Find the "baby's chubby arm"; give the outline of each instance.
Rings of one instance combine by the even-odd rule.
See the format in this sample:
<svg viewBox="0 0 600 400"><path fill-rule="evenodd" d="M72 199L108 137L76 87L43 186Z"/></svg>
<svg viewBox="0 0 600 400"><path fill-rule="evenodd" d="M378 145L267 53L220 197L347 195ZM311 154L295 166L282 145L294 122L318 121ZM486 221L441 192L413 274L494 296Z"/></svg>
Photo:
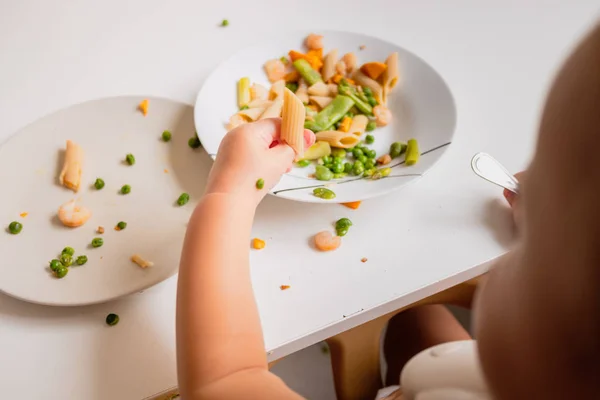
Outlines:
<svg viewBox="0 0 600 400"><path fill-rule="evenodd" d="M299 397L275 376L268 372L261 325L252 289L249 268L249 252L251 229L256 207L269 190L292 165L295 153L289 146L282 144L270 147L279 137L280 119L268 119L238 127L225 136L210 174L205 194L190 219L182 252L178 284L177 307L177 353L179 385L183 397L187 399L256 398L294 399ZM314 142L314 133L305 131L305 142L308 147ZM258 179L264 179L264 187L261 191L255 186Z"/></svg>

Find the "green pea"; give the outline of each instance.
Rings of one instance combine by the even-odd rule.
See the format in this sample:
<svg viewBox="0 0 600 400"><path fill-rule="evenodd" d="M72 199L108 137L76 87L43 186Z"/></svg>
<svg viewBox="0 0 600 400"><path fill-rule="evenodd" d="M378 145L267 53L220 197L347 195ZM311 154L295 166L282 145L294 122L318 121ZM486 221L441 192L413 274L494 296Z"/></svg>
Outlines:
<svg viewBox="0 0 600 400"><path fill-rule="evenodd" d="M67 254L71 256L73 256L75 252L75 250L71 247L65 247L62 251L61 255L62 254Z"/></svg>
<svg viewBox="0 0 600 400"><path fill-rule="evenodd" d="M248 105L244 105L239 108L240 110L240 111L249 109L249 106Z"/></svg>
<svg viewBox="0 0 600 400"><path fill-rule="evenodd" d="M262 190L264 187L264 179L260 178L256 181L256 187L258 190Z"/></svg>
<svg viewBox="0 0 600 400"><path fill-rule="evenodd" d="M8 229L11 234L19 234L21 231L23 226L22 225L22 224L16 221L14 221L10 223Z"/></svg>
<svg viewBox="0 0 600 400"><path fill-rule="evenodd" d="M188 144L192 149L196 149L200 147L201 145L201 143L198 137L196 135L188 140Z"/></svg>
<svg viewBox="0 0 600 400"><path fill-rule="evenodd" d="M64 253L60 255L60 261L63 266L68 267L72 264L72 256L68 254Z"/></svg>
<svg viewBox="0 0 600 400"><path fill-rule="evenodd" d="M353 151L352 153L353 153L354 158L358 159L360 156L364 155L364 153L360 148L356 147Z"/></svg>
<svg viewBox="0 0 600 400"><path fill-rule="evenodd" d="M177 204L180 206L187 204L190 198L189 194L187 193L182 193L177 200Z"/></svg>
<svg viewBox="0 0 600 400"><path fill-rule="evenodd" d="M368 87L362 87L363 93L368 97L372 97L373 95L372 89Z"/></svg>
<svg viewBox="0 0 600 400"><path fill-rule="evenodd" d="M169 142L171 139L172 135L170 131L166 130L162 132L162 140L165 142Z"/></svg>
<svg viewBox="0 0 600 400"><path fill-rule="evenodd" d="M366 127L366 131L370 132L376 129L376 122L374 121L369 121Z"/></svg>
<svg viewBox="0 0 600 400"><path fill-rule="evenodd" d="M369 160L368 158L364 164L365 168L367 170L375 167L375 161L373 159L369 158Z"/></svg>
<svg viewBox="0 0 600 400"><path fill-rule="evenodd" d="M107 325L112 326L117 325L120 319L118 315L113 313L109 313L111 314L108 314L105 321Z"/></svg>
<svg viewBox="0 0 600 400"><path fill-rule="evenodd" d="M362 162L358 161L356 161L353 167L353 169L352 173L357 176L361 175L364 171L365 170L364 165Z"/></svg>
<svg viewBox="0 0 600 400"><path fill-rule="evenodd" d="M229 21L227 19L223 19L221 23L221 26L224 27L228 26L229 25Z"/></svg>
<svg viewBox="0 0 600 400"><path fill-rule="evenodd" d="M373 135L368 134L365 139L365 142L368 144L372 144L374 143L375 139Z"/></svg>
<svg viewBox="0 0 600 400"><path fill-rule="evenodd" d="M313 190L313 194L317 197L327 200L330 200L335 198L336 197L335 193L331 190L326 188L316 188Z"/></svg>
<svg viewBox="0 0 600 400"><path fill-rule="evenodd" d="M344 116L345 117L354 118L355 114L352 112L351 111L347 112Z"/></svg>
<svg viewBox="0 0 600 400"><path fill-rule="evenodd" d="M344 158L342 157L333 157L333 161L334 165L336 163L342 163L344 162Z"/></svg>
<svg viewBox="0 0 600 400"><path fill-rule="evenodd" d="M348 162L344 164L344 171L345 173L349 173L351 172L353 168L353 164Z"/></svg>
<svg viewBox="0 0 600 400"><path fill-rule="evenodd" d="M129 194L131 191L131 186L129 185L124 185L123 187L122 185L121 191L120 189L121 194Z"/></svg>
<svg viewBox="0 0 600 400"><path fill-rule="evenodd" d="M105 183L102 178L97 178L95 181L94 185L97 190L101 190L105 185Z"/></svg>
<svg viewBox="0 0 600 400"><path fill-rule="evenodd" d="M338 174L344 172L344 165L340 162L338 163L334 163L331 169L334 174Z"/></svg>
<svg viewBox="0 0 600 400"><path fill-rule="evenodd" d="M342 159L346 157L346 152L344 149L338 148L334 148L333 150L332 148L331 154L333 157L337 157L342 158Z"/></svg>
<svg viewBox="0 0 600 400"><path fill-rule="evenodd" d="M125 159L126 163L130 165L130 166L135 164L135 156L134 158L133 154L129 153L130 154L127 154Z"/></svg>
<svg viewBox="0 0 600 400"><path fill-rule="evenodd" d="M310 165L310 160L302 159L297 162L296 165L301 168L304 168Z"/></svg>
<svg viewBox="0 0 600 400"><path fill-rule="evenodd" d="M324 167L329 168L327 169L332 170L333 166L333 164L331 163L327 164L324 164Z"/></svg>
<svg viewBox="0 0 600 400"><path fill-rule="evenodd" d="M333 162L333 158L330 156L324 156L323 158L323 162L326 164L331 164Z"/></svg>
<svg viewBox="0 0 600 400"><path fill-rule="evenodd" d="M342 218L338 220L337 219L335 226L336 229L345 228L347 228L353 225L352 221L350 219L346 218Z"/></svg>
<svg viewBox="0 0 600 400"><path fill-rule="evenodd" d="M82 266L80 265L84 265L88 260L87 256L83 255L82 256L78 256L76 260L76 264Z"/></svg>
<svg viewBox="0 0 600 400"><path fill-rule="evenodd" d="M127 223L123 221L119 221L121 222L118 222L117 226L118 230L123 230L127 227Z"/></svg>
<svg viewBox="0 0 600 400"><path fill-rule="evenodd" d="M399 156L406 151L406 149L407 145L401 142L395 142L391 144L389 153L392 158L395 158Z"/></svg>
<svg viewBox="0 0 600 400"><path fill-rule="evenodd" d="M91 243L92 247L97 248L101 247L103 244L104 243L103 239L98 237L99 238L94 238Z"/></svg>
<svg viewBox="0 0 600 400"><path fill-rule="evenodd" d="M68 268L64 266L59 266L54 272L56 277L60 279L64 278L67 274L68 272Z"/></svg>
<svg viewBox="0 0 600 400"><path fill-rule="evenodd" d="M50 261L49 264L50 269L55 272L59 269L58 268L62 267L62 266L61 262L57 259L54 259Z"/></svg>
<svg viewBox="0 0 600 400"><path fill-rule="evenodd" d="M347 174L342 172L343 173L334 173L333 175L333 179L341 179L347 176Z"/></svg>
<svg viewBox="0 0 600 400"><path fill-rule="evenodd" d="M377 155L377 154L375 150L374 149L370 149L366 151L365 154L368 157L366 158L375 159Z"/></svg>
<svg viewBox="0 0 600 400"><path fill-rule="evenodd" d="M298 84L295 82L289 82L285 84L286 88L287 88L295 94L298 89Z"/></svg>
<svg viewBox="0 0 600 400"><path fill-rule="evenodd" d="M325 166L317 165L316 168L315 172L315 176L317 180L325 181L329 181L333 178L333 174L331 170Z"/></svg>
<svg viewBox="0 0 600 400"><path fill-rule="evenodd" d="M348 228L339 228L341 229L336 229L336 232L337 236L343 237L344 236L348 233Z"/></svg>
<svg viewBox="0 0 600 400"><path fill-rule="evenodd" d="M368 159L365 155L363 155L357 158L357 160L361 162L363 164L365 164Z"/></svg>

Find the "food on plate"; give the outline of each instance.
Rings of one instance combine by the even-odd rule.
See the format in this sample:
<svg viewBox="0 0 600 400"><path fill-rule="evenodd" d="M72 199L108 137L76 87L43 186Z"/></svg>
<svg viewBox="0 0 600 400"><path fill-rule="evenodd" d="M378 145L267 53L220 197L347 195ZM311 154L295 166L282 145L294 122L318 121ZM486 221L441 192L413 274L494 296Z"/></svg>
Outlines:
<svg viewBox="0 0 600 400"><path fill-rule="evenodd" d="M271 83L273 83L280 80L284 80L286 73L286 66L281 60L277 59L267 61L264 65L264 68L268 78ZM243 79L248 79L247 77Z"/></svg>
<svg viewBox="0 0 600 400"><path fill-rule="evenodd" d="M390 163L392 159L390 155L389 154L385 154L377 159L377 163L381 165L386 165Z"/></svg>
<svg viewBox="0 0 600 400"><path fill-rule="evenodd" d="M382 105L378 105L373 108L373 114L375 115L377 126L385 126L391 121L392 115L390 111L386 106Z"/></svg>
<svg viewBox="0 0 600 400"><path fill-rule="evenodd" d="M94 183L94 187L98 190L101 190L105 185L105 183L103 179L99 178L97 178Z"/></svg>
<svg viewBox="0 0 600 400"><path fill-rule="evenodd" d="M77 265L81 266L87 263L88 259L87 256L83 255L77 257L76 262Z"/></svg>
<svg viewBox="0 0 600 400"><path fill-rule="evenodd" d="M142 258L139 254L135 254L131 256L131 261L135 263L139 266L144 269L150 267L152 267L154 264L151 262Z"/></svg>
<svg viewBox="0 0 600 400"><path fill-rule="evenodd" d="M330 103L317 114L314 116L312 121L305 121L305 127L316 132L328 130L337 122L341 120L354 106L354 103L351 98L341 95L337 95Z"/></svg>
<svg viewBox="0 0 600 400"><path fill-rule="evenodd" d="M302 158L304 151L304 134L305 108L301 101L287 88L284 89L281 131L281 140L292 148L295 152L297 158Z"/></svg>
<svg viewBox="0 0 600 400"><path fill-rule="evenodd" d="M387 101L387 96L396 85L398 83L399 79L398 53L394 52L386 59L386 63L387 67L382 77L383 82L384 94L384 102Z"/></svg>
<svg viewBox="0 0 600 400"><path fill-rule="evenodd" d="M315 49L322 49L323 47L323 35L311 34L309 35L308 35L305 41L306 47L312 50Z"/></svg>
<svg viewBox="0 0 600 400"><path fill-rule="evenodd" d="M357 64L357 58L355 54L351 52L346 54L342 57L342 61L343 61L346 67L346 69L345 73L348 74L352 73L356 68Z"/></svg>
<svg viewBox="0 0 600 400"><path fill-rule="evenodd" d="M369 134L365 136L365 143L368 144L373 144L375 140L375 137L373 135Z"/></svg>
<svg viewBox="0 0 600 400"><path fill-rule="evenodd" d="M360 138L364 133L369 123L369 120L367 116L360 114L358 115L357 115L352 118L352 122L349 129L349 132L355 135Z"/></svg>
<svg viewBox="0 0 600 400"><path fill-rule="evenodd" d="M319 198L321 198L327 200L331 200L335 198L336 197L335 193L331 190L326 188L315 188L313 191L313 195Z"/></svg>
<svg viewBox="0 0 600 400"><path fill-rule="evenodd" d="M82 171L83 151L79 145L70 140L67 140L66 145L65 157L63 167L59 176L59 180L60 184L76 192L79 190Z"/></svg>
<svg viewBox="0 0 600 400"><path fill-rule="evenodd" d="M60 266L61 268L62 264L59 259L54 259L49 262L49 267L54 273Z"/></svg>
<svg viewBox="0 0 600 400"><path fill-rule="evenodd" d="M16 221L14 221L9 224L8 229L9 233L15 235L20 233L23 227L22 224Z"/></svg>
<svg viewBox="0 0 600 400"><path fill-rule="evenodd" d="M78 227L84 224L90 218L92 214L90 210L80 205L77 200L72 200L60 206L58 210L58 218L65 226L70 227Z"/></svg>
<svg viewBox="0 0 600 400"><path fill-rule="evenodd" d="M340 204L351 209L358 209L360 206L361 205L361 201L356 201L352 202L348 202L342 203Z"/></svg>
<svg viewBox="0 0 600 400"><path fill-rule="evenodd" d="M329 82L335 74L335 69L338 57L338 49L333 49L326 55L323 61L322 73L322 77L325 82Z"/></svg>
<svg viewBox="0 0 600 400"><path fill-rule="evenodd" d="M147 117L149 105L149 101L146 99L144 99L138 106L139 109L145 117L146 115Z"/></svg>
<svg viewBox="0 0 600 400"><path fill-rule="evenodd" d="M118 324L119 320L120 320L118 315L113 313L109 313L111 314L108 314L105 320L106 324L110 326L114 326L114 325Z"/></svg>
<svg viewBox="0 0 600 400"><path fill-rule="evenodd" d="M135 158L133 154L130 153L126 155L125 160L126 163L131 166L135 164Z"/></svg>
<svg viewBox="0 0 600 400"><path fill-rule="evenodd" d="M283 290L281 291L289 289L292 286L288 285L280 285L280 290Z"/></svg>
<svg viewBox="0 0 600 400"><path fill-rule="evenodd" d="M127 184L125 185L123 185L120 190L120 193L124 195L129 194L131 191L131 186Z"/></svg>
<svg viewBox="0 0 600 400"><path fill-rule="evenodd" d="M404 143L400 142L395 142L391 144L389 153L392 158L395 158L399 156L405 152L407 147L408 146Z"/></svg>
<svg viewBox="0 0 600 400"><path fill-rule="evenodd" d="M62 250L61 254L67 254L71 256L73 256L75 254L75 250L71 247L66 247Z"/></svg>
<svg viewBox="0 0 600 400"><path fill-rule="evenodd" d="M71 266L72 262L72 255L66 253L62 253L60 257L60 261L63 266L67 267Z"/></svg>
<svg viewBox="0 0 600 400"><path fill-rule="evenodd" d="M256 182L256 184L255 185L258 190L262 190L264 187L264 180L261 178L259 178Z"/></svg>
<svg viewBox="0 0 600 400"><path fill-rule="evenodd" d="M60 279L64 278L67 274L68 273L68 269L66 266L62 265L60 265L57 269L53 271L55 276Z"/></svg>
<svg viewBox="0 0 600 400"><path fill-rule="evenodd" d="M103 239L99 237L95 238L94 238L91 243L92 247L97 248L101 247L104 243Z"/></svg>
<svg viewBox="0 0 600 400"><path fill-rule="evenodd" d="M337 249L341 244L341 237L332 235L330 231L322 231L324 232L317 233L314 237L314 242L317 249L321 251L331 251Z"/></svg>
<svg viewBox="0 0 600 400"><path fill-rule="evenodd" d="M357 136L353 134L340 131L334 131L330 130L328 131L321 131L316 134L316 140L329 143L331 147L347 149L347 148L351 148L359 144L361 140Z"/></svg>
<svg viewBox="0 0 600 400"><path fill-rule="evenodd" d="M365 257L363 257L361 260L361 262L365 263L369 260Z"/></svg>
<svg viewBox="0 0 600 400"><path fill-rule="evenodd" d="M177 204L180 206L182 206L188 203L190 198L189 194L187 193L182 193L177 200Z"/></svg>
<svg viewBox="0 0 600 400"><path fill-rule="evenodd" d="M418 160L420 155L417 141L414 139L410 139L407 144L406 153L405 159L406 165L414 165Z"/></svg>
<svg viewBox="0 0 600 400"><path fill-rule="evenodd" d="M254 238L253 240L252 238L252 248L255 249L259 250L265 248L266 245L265 241L258 238Z"/></svg>
<svg viewBox="0 0 600 400"><path fill-rule="evenodd" d="M117 231L120 231L126 229L127 225L127 223L123 221L119 221L121 222L118 222L114 229Z"/></svg>
<svg viewBox="0 0 600 400"><path fill-rule="evenodd" d="M386 63L376 62L369 62L364 64L360 67L360 71L371 79L376 80L386 71L387 67Z"/></svg>
<svg viewBox="0 0 600 400"><path fill-rule="evenodd" d="M196 136L194 136L188 140L188 146L193 149L196 149L200 147L201 145L201 143L198 137Z"/></svg>
<svg viewBox="0 0 600 400"><path fill-rule="evenodd" d="M311 163L310 160L304 159L300 160L296 163L296 165L297 167L302 168L308 167Z"/></svg>
<svg viewBox="0 0 600 400"><path fill-rule="evenodd" d="M353 224L350 219L346 218L342 218L337 221L336 222L335 227L337 235L341 237L346 235L349 229Z"/></svg>
<svg viewBox="0 0 600 400"><path fill-rule="evenodd" d="M96 232L99 234L103 234L104 232L104 228L101 226L98 227Z"/></svg>

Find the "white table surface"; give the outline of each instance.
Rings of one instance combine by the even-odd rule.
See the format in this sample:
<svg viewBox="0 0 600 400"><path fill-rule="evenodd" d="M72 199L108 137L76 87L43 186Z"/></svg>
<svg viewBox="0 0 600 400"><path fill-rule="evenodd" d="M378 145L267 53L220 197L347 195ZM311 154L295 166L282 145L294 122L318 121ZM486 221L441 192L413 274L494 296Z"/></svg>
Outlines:
<svg viewBox="0 0 600 400"><path fill-rule="evenodd" d="M389 196L364 202L357 212L336 205L318 206L268 198L260 207L253 232L268 241L266 250L252 253L252 271L270 358L275 359L484 272L484 263L505 252L512 224L507 209L499 203L500 190L474 176L469 167L470 157L479 150L491 153L513 171L525 168L532 153L541 101L559 62L599 14L597 1L372 1L369 6L353 7L349 1L308 0L287 2L264 0L252 3L193 1L136 0L70 1L21 0L0 2L0 142L41 116L79 102L101 97L132 94L162 96L191 104L208 73L233 52L285 29L326 29L351 30L382 37L415 52L437 69L449 84L457 102L458 124L454 142L439 164L419 182ZM174 321L176 281L174 277L145 292L105 304L78 308L51 308L24 303L0 294L0 388L4 398L47 399L139 399L176 385ZM341 216L350 216L355 224L339 251L329 254L316 253L308 247L308 238ZM108 312L117 312L122 319L117 327L107 327L103 321ZM216 27L224 17L230 20L229 28ZM291 284L291 290L279 291L280 284Z"/></svg>

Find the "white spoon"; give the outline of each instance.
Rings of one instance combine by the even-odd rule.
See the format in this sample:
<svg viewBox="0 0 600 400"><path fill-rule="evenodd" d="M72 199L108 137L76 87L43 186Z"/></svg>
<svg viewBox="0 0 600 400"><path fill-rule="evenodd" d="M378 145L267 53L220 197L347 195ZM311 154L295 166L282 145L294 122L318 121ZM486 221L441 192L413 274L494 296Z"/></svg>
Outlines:
<svg viewBox="0 0 600 400"><path fill-rule="evenodd" d="M510 191L516 194L519 190L519 184L515 177L507 171L505 167L500 164L496 159L485 153L478 153L471 159L471 166L473 170L477 175L486 180Z"/></svg>

